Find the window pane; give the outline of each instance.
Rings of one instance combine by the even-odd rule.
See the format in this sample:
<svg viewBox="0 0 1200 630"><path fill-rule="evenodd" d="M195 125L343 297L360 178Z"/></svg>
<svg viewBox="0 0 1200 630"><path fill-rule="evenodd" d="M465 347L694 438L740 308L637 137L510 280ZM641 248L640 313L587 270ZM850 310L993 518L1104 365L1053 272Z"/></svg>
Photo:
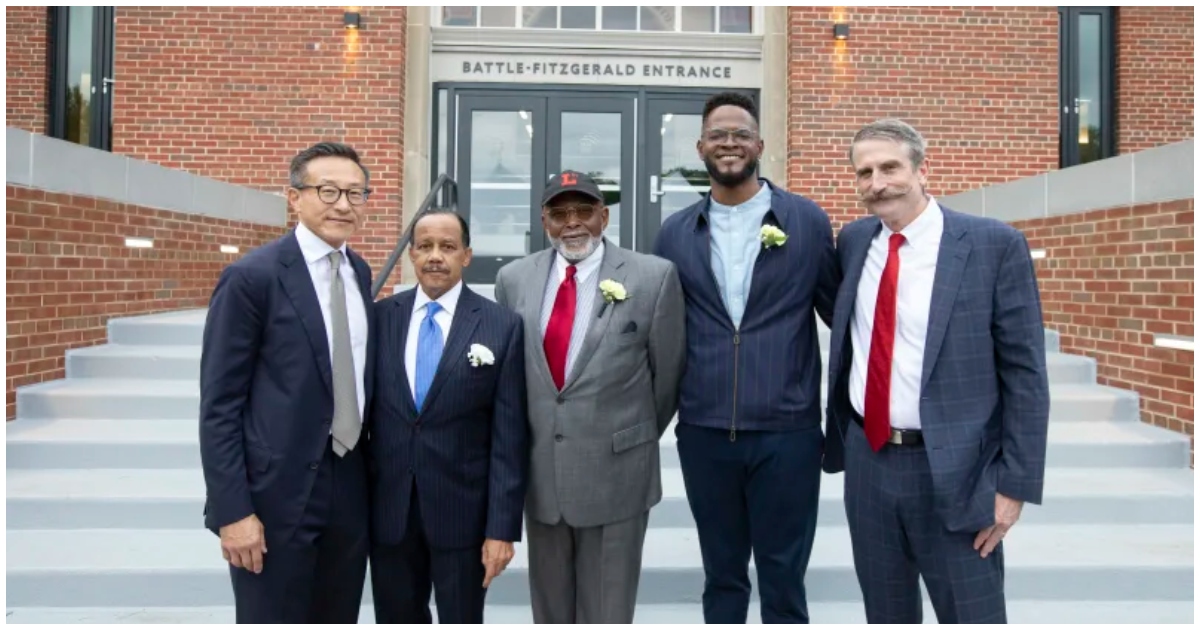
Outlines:
<svg viewBox="0 0 1200 630"><path fill-rule="evenodd" d="M713 7L684 6L682 9L682 30L692 32L711 32L715 31L715 13Z"/></svg>
<svg viewBox="0 0 1200 630"><path fill-rule="evenodd" d="M725 33L751 33L751 12L753 10L749 7L719 7L720 19L720 32Z"/></svg>
<svg viewBox="0 0 1200 630"><path fill-rule="evenodd" d="M620 246L620 212L623 188L621 178L622 152L621 139L621 113L596 113L562 112L561 117L561 162L564 168L586 173L594 179L603 193L605 205L609 207L610 222L603 235Z"/></svg>
<svg viewBox="0 0 1200 630"><path fill-rule="evenodd" d="M602 8L602 28L606 30L636 30L637 26L637 7L618 7L606 6Z"/></svg>
<svg viewBox="0 0 1200 630"><path fill-rule="evenodd" d="M706 167L697 155L695 146L702 124L701 115L669 113L662 115L660 131L662 138L661 170L659 174L662 197L660 201L661 220L665 221L670 215L695 203L709 190L710 184Z"/></svg>
<svg viewBox="0 0 1200 630"><path fill-rule="evenodd" d="M645 31L675 31L675 6L660 6L656 7L644 6L640 9L641 24L640 22L640 30Z"/></svg>
<svg viewBox="0 0 1200 630"><path fill-rule="evenodd" d="M92 76L93 56L93 25L95 9L91 7L71 7L69 11L68 28L65 124L65 139L79 144L90 145L90 107L92 99L92 88L100 79Z"/></svg>
<svg viewBox="0 0 1200 630"><path fill-rule="evenodd" d="M437 171L436 175L447 173L448 129L449 108L448 99L448 90L442 89L438 91L438 117L437 140Z"/></svg>
<svg viewBox="0 0 1200 630"><path fill-rule="evenodd" d="M476 255L517 256L528 254L528 235L530 228L530 193L532 166L532 138L534 121L529 111L472 111L471 146L470 219L473 251Z"/></svg>
<svg viewBox="0 0 1200 630"><path fill-rule="evenodd" d="M464 7L455 7L447 6L443 8L443 15L442 24L445 26L476 26L476 13L477 7L472 6Z"/></svg>
<svg viewBox="0 0 1200 630"><path fill-rule="evenodd" d="M1087 163L1101 158L1101 133L1102 125L1100 105L1101 61L1101 16L1094 14L1088 14L1079 16L1079 29L1078 52L1079 64L1077 92L1078 96L1078 133L1076 139L1079 145L1080 164Z"/></svg>
<svg viewBox="0 0 1200 630"><path fill-rule="evenodd" d="M484 6L482 9L482 26L487 27L515 27L516 6Z"/></svg>
<svg viewBox="0 0 1200 630"><path fill-rule="evenodd" d="M522 8L523 19L522 23L524 27L531 28L557 28L557 11L558 7L551 6L547 7L536 7L526 6Z"/></svg>
<svg viewBox="0 0 1200 630"><path fill-rule="evenodd" d="M561 28L568 29L596 29L596 7L592 6L563 6L561 9Z"/></svg>

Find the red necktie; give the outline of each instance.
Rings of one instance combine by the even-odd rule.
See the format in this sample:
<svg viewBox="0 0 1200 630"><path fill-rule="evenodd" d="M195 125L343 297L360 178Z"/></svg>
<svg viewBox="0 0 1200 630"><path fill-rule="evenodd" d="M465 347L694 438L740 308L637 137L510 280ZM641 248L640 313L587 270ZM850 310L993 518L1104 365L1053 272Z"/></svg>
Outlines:
<svg viewBox="0 0 1200 630"><path fill-rule="evenodd" d="M575 265L569 265L566 269L566 276L560 285L548 324L544 339L544 349L552 377L559 390L563 389L568 354L576 307L576 298Z"/></svg>
<svg viewBox="0 0 1200 630"><path fill-rule="evenodd" d="M897 287L900 263L898 250L906 238L897 232L890 236L888 257L881 278L877 296L870 348L865 394L864 428L869 443L874 451L878 451L890 436L890 389L893 359L893 351L896 320Z"/></svg>

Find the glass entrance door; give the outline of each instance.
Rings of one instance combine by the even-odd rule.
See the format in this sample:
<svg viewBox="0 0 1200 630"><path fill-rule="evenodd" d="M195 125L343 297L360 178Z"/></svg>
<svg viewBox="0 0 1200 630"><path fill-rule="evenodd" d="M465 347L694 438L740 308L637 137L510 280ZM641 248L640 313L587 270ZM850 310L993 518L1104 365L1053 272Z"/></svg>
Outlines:
<svg viewBox="0 0 1200 630"><path fill-rule="evenodd" d="M695 99L652 99L647 102L646 117L645 166L643 172L644 189L640 196L641 206L638 250L651 253L654 240L664 220L671 215L699 201L709 190L709 179L706 169L697 152L696 143L701 134L704 100Z"/></svg>
<svg viewBox="0 0 1200 630"><path fill-rule="evenodd" d="M458 118L457 180L460 186L459 210L467 220L471 234L472 261L465 271L466 282L491 283L502 266L540 248L542 239L538 204L546 182L545 148L546 109L544 99L524 97L494 97L462 96L459 103Z"/></svg>
<svg viewBox="0 0 1200 630"><path fill-rule="evenodd" d="M604 237L619 246L629 248L633 242L634 216L634 162L633 158L635 101L630 99L598 98L550 98L548 168L547 179L555 173L565 170L573 170L588 174L598 183L609 210L609 224Z"/></svg>

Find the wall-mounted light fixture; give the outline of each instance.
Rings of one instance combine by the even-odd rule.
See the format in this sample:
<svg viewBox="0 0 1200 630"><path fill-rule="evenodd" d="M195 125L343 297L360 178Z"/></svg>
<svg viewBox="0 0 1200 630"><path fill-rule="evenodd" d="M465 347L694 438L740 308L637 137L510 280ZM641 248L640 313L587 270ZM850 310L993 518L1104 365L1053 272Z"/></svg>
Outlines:
<svg viewBox="0 0 1200 630"><path fill-rule="evenodd" d="M833 27L834 40L844 40L848 39L850 31L849 23L835 23Z"/></svg>
<svg viewBox="0 0 1200 630"><path fill-rule="evenodd" d="M1194 337L1187 337L1172 335L1155 335L1153 345L1157 347L1167 348L1194 352Z"/></svg>
<svg viewBox="0 0 1200 630"><path fill-rule="evenodd" d="M223 253L228 254L237 254L239 250L238 247L229 245L221 245L219 250Z"/></svg>
<svg viewBox="0 0 1200 630"><path fill-rule="evenodd" d="M127 237L125 240L125 246L133 248L153 248L153 241L150 239L131 237Z"/></svg>
<svg viewBox="0 0 1200 630"><path fill-rule="evenodd" d="M1047 253L1045 249L1033 249L1030 253L1032 259L1037 260L1046 258Z"/></svg>
<svg viewBox="0 0 1200 630"><path fill-rule="evenodd" d="M344 12L343 22L346 29L355 30L360 28L361 22L361 14L358 12Z"/></svg>

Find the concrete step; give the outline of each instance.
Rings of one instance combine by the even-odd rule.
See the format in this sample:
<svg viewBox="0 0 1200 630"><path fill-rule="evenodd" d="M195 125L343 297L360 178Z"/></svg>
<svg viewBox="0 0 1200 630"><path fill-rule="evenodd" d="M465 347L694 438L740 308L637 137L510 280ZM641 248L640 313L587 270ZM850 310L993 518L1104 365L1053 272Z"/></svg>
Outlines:
<svg viewBox="0 0 1200 630"><path fill-rule="evenodd" d="M1007 602L1008 622L1016 624L1154 624L1158 623L1193 624L1194 606L1191 601L1067 601L1011 600ZM7 622L17 624L74 624L83 623L156 624L235 623L235 611L233 605L189 608L9 608ZM636 607L634 624L703 624L703 610L700 604L647 604ZM814 602L808 607L811 622L821 624L861 624L866 622L861 603ZM484 611L485 624L532 624L532 611L527 605L487 605ZM365 624L375 624L374 610L370 605L361 607L358 622ZM925 624L936 624L935 612L926 598L924 617ZM748 610L748 624L762 623L757 603ZM430 610L436 623L437 617L436 606L431 603Z"/></svg>
<svg viewBox="0 0 1200 630"><path fill-rule="evenodd" d="M200 529L205 492L202 472L199 468L183 470L96 469L92 470L9 470L7 474L6 515L8 530L51 529ZM1194 516L1194 472L1190 469L1165 470L1052 468L1047 470L1043 506L1026 506L1020 521L1027 524L1192 524ZM664 500L651 511L651 527L695 527L689 506L681 468L666 468L662 470ZM843 500L844 475L822 475L819 521L822 525L843 526L846 522Z"/></svg>
<svg viewBox="0 0 1200 630"><path fill-rule="evenodd" d="M19 419L57 418L189 419L199 417L199 380L87 378L83 379L64 379L22 388L17 391L17 414ZM1051 386L1051 419L1057 421L1135 421L1139 418L1138 397L1136 393L1098 385L1063 384ZM822 409L826 393L822 390Z"/></svg>
<svg viewBox="0 0 1200 630"><path fill-rule="evenodd" d="M108 344L67 351L66 372L68 378L199 380L201 350L199 346L176 345L157 346L149 345ZM1050 384L1093 384L1096 379L1095 361L1087 357L1048 352L1046 359ZM822 366L828 366L828 350L822 348Z"/></svg>
<svg viewBox="0 0 1200 630"><path fill-rule="evenodd" d="M108 324L108 342L116 344L145 345L184 345L201 346L203 331L207 309L190 309L153 314L109 319Z"/></svg>
<svg viewBox="0 0 1200 630"><path fill-rule="evenodd" d="M67 351L66 359L66 375L68 379L84 378L119 379L192 380L198 382L200 375L201 346L197 345L154 346L148 345L108 344Z"/></svg>
<svg viewBox="0 0 1200 630"><path fill-rule="evenodd" d="M24 419L7 423L7 467L10 471L28 469L197 469L201 466L197 419L116 420L110 419ZM1051 422L1048 436L1047 465L1051 468L1187 468L1190 461L1190 440L1186 435L1138 422ZM662 466L667 469L679 466L674 428L670 427L661 439Z"/></svg>
<svg viewBox="0 0 1200 630"><path fill-rule="evenodd" d="M227 564L221 558L217 538L205 530L75 530L68 535L54 530L7 531L7 607L57 607L232 606ZM1111 601L1122 600L1191 601L1194 594L1193 525L1029 525L1012 529L1005 542L1006 595L1013 600L1064 601ZM638 600L644 604L674 604L695 602L702 591L704 578L694 529L654 528L647 533ZM810 602L853 602L862 600L853 566L848 530L843 527L819 527L806 580ZM526 545L518 544L515 560L489 591L489 602L496 605L527 605L529 601ZM371 602L369 579L364 600Z"/></svg>

